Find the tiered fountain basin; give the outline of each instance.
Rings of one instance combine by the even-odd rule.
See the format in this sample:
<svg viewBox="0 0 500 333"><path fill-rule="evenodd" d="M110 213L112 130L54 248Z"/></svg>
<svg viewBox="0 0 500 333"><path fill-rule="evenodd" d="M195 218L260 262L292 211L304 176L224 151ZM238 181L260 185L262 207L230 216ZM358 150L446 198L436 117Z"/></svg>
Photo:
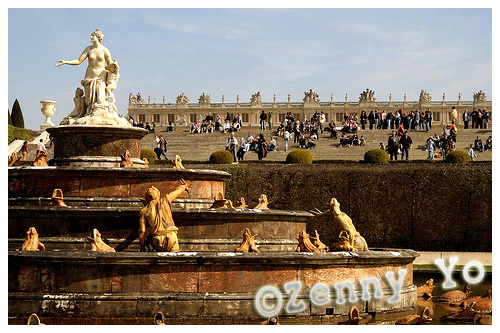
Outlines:
<svg viewBox="0 0 500 333"><path fill-rule="evenodd" d="M98 253L87 251L62 252L48 250L44 252L9 251L9 317L11 323L20 322L32 313L36 313L48 324L150 324L155 313L161 310L166 316L166 322L173 324L256 324L265 319L256 311L255 298L260 288L269 285L276 286L283 296L283 308L278 314L282 323L331 323L344 319L351 306L355 304L364 316L368 314L381 318L413 312L417 305L416 288L413 283L412 262L418 254L410 250L386 250L351 253L347 252L325 253L300 253L288 252L266 253L194 252L166 253L146 253L134 252ZM292 281L299 281L303 284L296 302L302 301L306 304L305 311L288 315L284 309L289 299L282 285ZM394 295L383 275L390 270L396 274L402 268L407 270L400 295L401 300L391 305L387 300ZM360 279L374 276L380 280L383 296L379 299L361 300ZM341 305L336 304L335 283L349 281L355 285L358 301ZM317 283L324 283L331 287L331 300L329 304L318 306L312 304L309 297L310 288Z"/></svg>
<svg viewBox="0 0 500 333"><path fill-rule="evenodd" d="M416 289L413 283L413 262L418 253L410 250L380 250L363 252L309 253L295 253L298 232L306 229L307 220L314 215L304 211L237 209L209 209L217 192L225 193L225 181L231 176L227 173L213 170L75 167L9 167L9 323L24 323L30 314L37 313L46 324L149 324L157 310L165 313L167 323L184 324L251 324L265 320L255 308L255 297L260 288L267 285L274 285L282 292L284 305L289 298L282 285L292 281L299 281L303 284L298 298L306 303L306 310L291 315L282 309L278 314L282 323L328 323L344 319L351 305L356 305L363 315L388 316L411 312L417 308ZM173 218L179 230L180 253L147 253L138 251L137 231L141 199L149 186L156 186L164 195L179 185L179 179L185 179L189 186L189 194L185 193L173 202ZM314 306L309 299L310 290L316 283L324 283L332 287L331 298L336 299L334 283L350 281L355 284L358 302L340 305L332 303L324 306ZM361 291L359 280L375 276L381 283L383 298L360 301ZM394 295L385 278L386 271L397 273L400 269L407 269L399 302L391 304L387 300ZM39 252L18 251L29 227L35 227L47 250ZM113 253L92 253L86 239L96 227L106 242L117 250ZM245 227L258 235L255 241L262 253L235 253L234 249L240 244ZM62 189L67 207L52 207L50 199L54 188Z"/></svg>

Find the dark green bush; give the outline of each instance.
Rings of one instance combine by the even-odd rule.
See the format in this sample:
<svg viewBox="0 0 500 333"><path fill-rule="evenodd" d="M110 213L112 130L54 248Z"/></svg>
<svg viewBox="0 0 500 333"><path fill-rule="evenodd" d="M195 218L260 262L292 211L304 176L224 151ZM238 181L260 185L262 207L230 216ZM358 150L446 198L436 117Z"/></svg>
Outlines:
<svg viewBox="0 0 500 333"><path fill-rule="evenodd" d="M141 149L140 154L141 161L145 157L148 161L150 165L153 165L157 159L158 159L156 154L153 150L149 149Z"/></svg>
<svg viewBox="0 0 500 333"><path fill-rule="evenodd" d="M286 163L308 164L312 164L314 159L313 156L308 150L304 149L295 149L288 154L286 158Z"/></svg>
<svg viewBox="0 0 500 333"><path fill-rule="evenodd" d="M209 159L209 163L214 164L230 164L234 162L234 158L232 154L229 151L225 150L221 150L213 153L211 155Z"/></svg>
<svg viewBox="0 0 500 333"><path fill-rule="evenodd" d="M468 163L472 161L471 158L466 151L459 150L455 150L448 153L445 162L448 163Z"/></svg>
<svg viewBox="0 0 500 333"><path fill-rule="evenodd" d="M367 151L364 155L364 161L367 163L374 163L387 164L389 161L389 155L385 150L379 149L372 149Z"/></svg>

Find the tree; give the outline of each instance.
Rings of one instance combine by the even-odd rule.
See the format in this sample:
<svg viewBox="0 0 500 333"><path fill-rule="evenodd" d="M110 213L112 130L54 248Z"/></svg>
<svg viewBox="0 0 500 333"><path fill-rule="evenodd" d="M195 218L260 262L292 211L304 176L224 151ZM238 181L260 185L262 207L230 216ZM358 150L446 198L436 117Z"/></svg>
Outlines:
<svg viewBox="0 0 500 333"><path fill-rule="evenodd" d="M10 110L8 110L8 124L11 125L12 125L12 121L11 117Z"/></svg>
<svg viewBox="0 0 500 333"><path fill-rule="evenodd" d="M24 120L20 105L17 99L16 99L13 105L11 117L12 125L16 127L23 128L25 127L24 122Z"/></svg>

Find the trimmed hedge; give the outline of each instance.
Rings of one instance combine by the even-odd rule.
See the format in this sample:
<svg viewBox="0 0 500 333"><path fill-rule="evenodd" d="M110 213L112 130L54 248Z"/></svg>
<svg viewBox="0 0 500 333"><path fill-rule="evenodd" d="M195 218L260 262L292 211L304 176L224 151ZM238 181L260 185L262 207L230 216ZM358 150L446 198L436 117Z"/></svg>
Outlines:
<svg viewBox="0 0 500 333"><path fill-rule="evenodd" d="M304 149L295 149L288 154L286 158L286 163L301 164L312 164L314 160L313 156L308 150Z"/></svg>
<svg viewBox="0 0 500 333"><path fill-rule="evenodd" d="M26 141L30 141L37 136L37 132L32 130L21 128L15 127L12 125L8 125L8 142L9 144L13 141L17 139Z"/></svg>
<svg viewBox="0 0 500 333"><path fill-rule="evenodd" d="M385 150L379 149L369 149L364 155L364 161L367 163L372 163L385 164L389 163L389 155Z"/></svg>
<svg viewBox="0 0 500 333"><path fill-rule="evenodd" d="M460 150L453 150L447 154L445 162L448 163L468 163L472 161L471 157L469 156L467 152Z"/></svg>
<svg viewBox="0 0 500 333"><path fill-rule="evenodd" d="M209 163L214 164L230 164L234 162L234 158L232 154L229 151L225 150L221 150L213 153L211 155L209 159Z"/></svg>
<svg viewBox="0 0 500 333"><path fill-rule="evenodd" d="M242 164L226 166L212 166L212 168L229 172L233 176L226 182L226 198L233 200L243 196L250 207L257 204L260 193L266 193L272 209L307 211L316 208L326 210L332 197L337 198L341 205L341 210L351 217L356 228L365 238L370 247L408 248L423 251L492 251L492 163L479 162L464 164L434 163L412 163L379 165L375 164L354 164L347 165L331 164L295 165L275 164L271 167L267 164ZM331 220L327 217L309 219L307 231L318 230L324 243L328 244L338 238L338 232L334 231ZM209 165L192 165L193 168L206 169Z"/></svg>
<svg viewBox="0 0 500 333"><path fill-rule="evenodd" d="M155 163L156 160L158 160L156 153L153 150L149 149L141 149L140 154L140 159L146 158L151 166Z"/></svg>

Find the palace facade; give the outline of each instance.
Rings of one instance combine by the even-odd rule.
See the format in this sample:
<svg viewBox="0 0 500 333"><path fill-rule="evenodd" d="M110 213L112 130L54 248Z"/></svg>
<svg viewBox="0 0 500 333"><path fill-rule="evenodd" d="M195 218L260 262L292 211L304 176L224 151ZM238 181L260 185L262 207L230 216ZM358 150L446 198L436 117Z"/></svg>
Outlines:
<svg viewBox="0 0 500 333"><path fill-rule="evenodd" d="M432 111L433 117L432 123L436 125L443 125L451 121L451 113L453 105L457 109L459 125L463 124L462 115L466 108L470 113L473 108L486 108L492 120L492 102L486 100L485 94L481 91L472 95L473 101L462 101L460 93L456 101L447 101L444 93L441 101L432 101L432 97L425 90L421 91L419 101L407 101L405 93L403 101L391 101L393 96L389 95L389 101L383 102L376 101L373 91L367 89L361 93L358 102L349 101L346 93L344 102L334 102L332 93L329 102L320 102L319 95L311 89L305 95L302 102L291 102L288 94L288 102L277 102L275 94L272 102L262 102L260 91L252 95L250 103L240 103L237 95L237 103L225 103L224 94L220 103L212 103L210 95L202 94L198 99L198 103L189 103L189 99L183 93L177 96L176 103L165 103L165 96L162 104L151 103L151 97L146 101L139 95L129 94L128 117L132 117L137 121L154 123L158 126L166 126L169 122L177 126L189 126L190 123L201 122L210 111L214 115L218 113L223 120L228 114L233 115L241 114L243 126L258 126L260 122L260 115L263 109L267 114L271 111L273 124L277 124L284 120L287 113L290 112L294 118L302 121L311 117L315 111L324 112L328 122L333 122L339 125L343 121L345 113L359 115L363 109L368 113L373 110L392 112L402 109L405 114L411 111L417 110L424 111L428 108Z"/></svg>

